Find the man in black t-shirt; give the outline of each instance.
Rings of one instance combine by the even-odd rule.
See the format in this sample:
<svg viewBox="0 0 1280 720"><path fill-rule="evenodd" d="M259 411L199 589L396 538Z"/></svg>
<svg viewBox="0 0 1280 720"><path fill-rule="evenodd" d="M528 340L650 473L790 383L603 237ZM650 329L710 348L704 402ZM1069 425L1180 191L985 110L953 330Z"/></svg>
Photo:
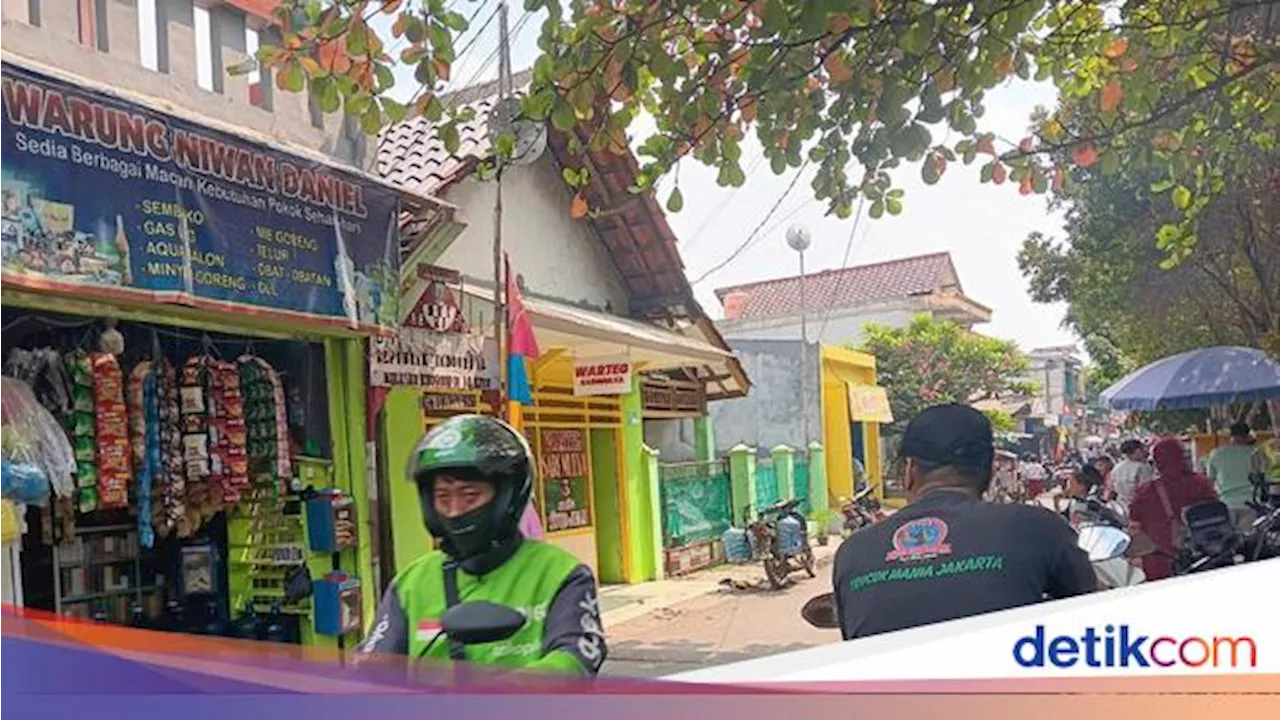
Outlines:
<svg viewBox="0 0 1280 720"><path fill-rule="evenodd" d="M1064 598L1096 590L1096 576L1086 554L1076 546L1076 534L1063 519L1045 508L1020 504L995 504L981 501L992 478L994 451L991 425L986 416L971 407L952 404L928 408L908 423L899 454L905 462L904 482L911 504L883 521L848 537L839 549L834 564L835 603L844 639L852 639L1036 603L1048 598Z"/></svg>

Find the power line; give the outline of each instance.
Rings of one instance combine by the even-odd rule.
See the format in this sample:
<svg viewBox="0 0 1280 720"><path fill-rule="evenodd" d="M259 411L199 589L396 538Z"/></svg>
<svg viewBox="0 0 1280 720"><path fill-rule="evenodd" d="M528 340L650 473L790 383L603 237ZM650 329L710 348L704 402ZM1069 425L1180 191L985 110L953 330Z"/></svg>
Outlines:
<svg viewBox="0 0 1280 720"><path fill-rule="evenodd" d="M494 61L498 59L501 43L494 49L481 65L459 89L463 89L472 86L480 76L491 66ZM528 11L524 11L509 34L508 44L515 40L533 14Z"/></svg>
<svg viewBox="0 0 1280 720"><path fill-rule="evenodd" d="M858 229L864 208L866 197L864 193L860 198L852 226L849 234L841 263L839 269L842 270L847 267L854 244L855 235ZM823 315L822 322L818 336L818 342L822 341L823 334L828 323L833 306L829 301L823 309Z"/></svg>
<svg viewBox="0 0 1280 720"><path fill-rule="evenodd" d="M724 260L702 274L690 284L698 285L712 275L725 267L753 245L758 236L763 237L760 232L776 212L788 195L792 192L810 161L805 160L782 195L776 200L766 215L740 246Z"/></svg>
<svg viewBox="0 0 1280 720"><path fill-rule="evenodd" d="M498 14L498 9L495 9L489 16L464 47L455 55L454 64L458 64L466 54L474 45ZM467 20L468 27L470 27L480 13L488 4L489 0L485 0Z"/></svg>
<svg viewBox="0 0 1280 720"><path fill-rule="evenodd" d="M733 189L723 200L703 221L690 237L686 240L682 249L684 251L688 251L714 219L720 215L728 206L735 196L745 187L745 184ZM765 156L763 154L746 170L746 175L750 176L764 160Z"/></svg>

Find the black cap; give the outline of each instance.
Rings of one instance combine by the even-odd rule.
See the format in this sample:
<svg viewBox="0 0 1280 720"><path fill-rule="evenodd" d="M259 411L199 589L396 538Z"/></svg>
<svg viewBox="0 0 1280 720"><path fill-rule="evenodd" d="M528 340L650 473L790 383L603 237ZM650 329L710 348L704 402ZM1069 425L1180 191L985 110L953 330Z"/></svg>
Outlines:
<svg viewBox="0 0 1280 720"><path fill-rule="evenodd" d="M947 404L927 408L912 419L906 428L900 450L901 456L939 466L947 466L989 473L994 459L993 429L989 419L981 412L967 405Z"/></svg>

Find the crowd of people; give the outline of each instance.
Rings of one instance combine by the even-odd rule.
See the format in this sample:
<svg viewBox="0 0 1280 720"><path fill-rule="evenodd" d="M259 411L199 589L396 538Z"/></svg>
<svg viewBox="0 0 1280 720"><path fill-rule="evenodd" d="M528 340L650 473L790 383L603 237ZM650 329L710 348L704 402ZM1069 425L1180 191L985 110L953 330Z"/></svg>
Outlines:
<svg viewBox="0 0 1280 720"><path fill-rule="evenodd" d="M1034 501L1059 487L1061 492L1051 495L1055 509L1075 525L1071 501L1097 500L1091 507L1101 507L1117 522L1154 543L1159 550L1143 557L1143 569L1148 579L1160 579L1171 575L1171 560L1181 533L1182 510L1197 503L1219 500L1229 507L1235 525L1245 531L1257 517L1249 504L1254 492L1253 477L1273 475L1280 454L1275 443L1259 443L1248 424L1240 421L1231 427L1228 441L1209 454L1196 469L1185 443L1174 437L1147 440L1129 438L1118 445L1093 451L1090 458L1075 451L1053 472L1034 455L1024 456L1018 466L1018 475L1026 496Z"/></svg>

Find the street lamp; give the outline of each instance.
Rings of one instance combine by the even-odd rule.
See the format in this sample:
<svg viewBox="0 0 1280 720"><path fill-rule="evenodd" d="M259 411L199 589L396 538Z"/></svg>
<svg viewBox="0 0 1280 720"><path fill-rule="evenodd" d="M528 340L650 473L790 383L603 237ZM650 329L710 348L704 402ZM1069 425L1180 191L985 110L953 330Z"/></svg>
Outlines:
<svg viewBox="0 0 1280 720"><path fill-rule="evenodd" d="M799 254L799 287L801 336L801 364L802 368L800 401L801 409L804 447L807 452L809 440L808 392L807 388L809 374L807 344L807 315L806 284L804 254L811 244L811 236L806 227L799 225L793 225L786 231L786 240L789 247Z"/></svg>

